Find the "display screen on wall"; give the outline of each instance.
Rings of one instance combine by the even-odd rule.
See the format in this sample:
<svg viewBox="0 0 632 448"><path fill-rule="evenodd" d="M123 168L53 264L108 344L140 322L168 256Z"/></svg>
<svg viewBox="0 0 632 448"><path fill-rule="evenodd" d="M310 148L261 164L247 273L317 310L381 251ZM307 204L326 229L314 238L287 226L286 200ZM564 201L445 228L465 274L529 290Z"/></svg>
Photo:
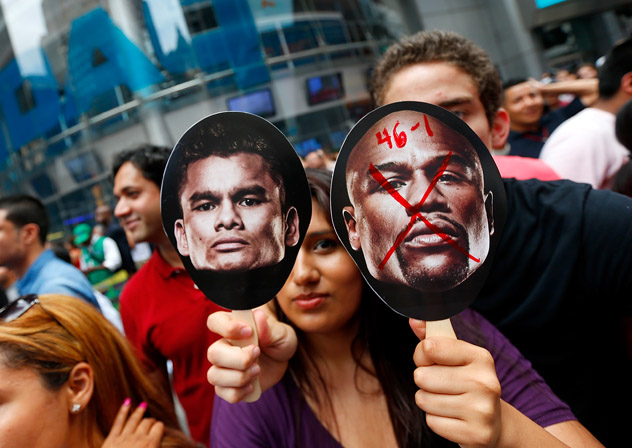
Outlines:
<svg viewBox="0 0 632 448"><path fill-rule="evenodd" d="M263 89L233 97L227 99L227 108L231 111L237 111L248 112L263 117L269 117L275 115L276 113L275 107L271 91L270 89Z"/></svg>
<svg viewBox="0 0 632 448"><path fill-rule="evenodd" d="M313 77L307 79L307 88L308 102L310 105L314 105L339 99L344 96L344 91L341 73L333 73L335 74L330 74Z"/></svg>
<svg viewBox="0 0 632 448"><path fill-rule="evenodd" d="M548 7L557 4L565 2L567 0L535 0L536 6L536 7L540 9Z"/></svg>

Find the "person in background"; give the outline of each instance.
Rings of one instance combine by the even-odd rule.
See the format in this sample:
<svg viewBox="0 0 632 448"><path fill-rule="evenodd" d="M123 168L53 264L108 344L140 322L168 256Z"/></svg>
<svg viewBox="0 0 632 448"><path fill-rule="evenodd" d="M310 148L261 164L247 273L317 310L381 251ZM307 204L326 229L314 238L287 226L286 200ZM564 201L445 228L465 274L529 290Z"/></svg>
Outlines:
<svg viewBox="0 0 632 448"><path fill-rule="evenodd" d="M6 290L11 284L7 279L8 275L10 271L5 267L0 267L0 309L5 307L10 302L7 295Z"/></svg>
<svg viewBox="0 0 632 448"><path fill-rule="evenodd" d="M106 204L98 206L95 212L95 222L105 227L104 235L114 240L120 252L122 264L122 268L126 270L130 276L136 272L137 268L132 256L130 245L124 230L121 225L114 221L111 208Z"/></svg>
<svg viewBox="0 0 632 448"><path fill-rule="evenodd" d="M504 94L503 101L503 106L509 114L511 129L507 141L510 146L509 154L527 157L538 158L544 144L553 131L563 122L594 102L597 90L597 82L593 80L576 80L543 84L531 79L522 78L508 79L503 85ZM557 97L565 93L572 94L577 97L566 106L558 108L550 112L545 111L544 95Z"/></svg>
<svg viewBox="0 0 632 448"><path fill-rule="evenodd" d="M38 448L60 447L75 448L146 448L167 447L193 448L197 445L178 430L177 421L166 399L148 379L127 340L96 310L79 299L61 295L28 295L20 298L0 311L0 395L2 399L2 411L0 415L0 446Z"/></svg>
<svg viewBox="0 0 632 448"><path fill-rule="evenodd" d="M69 251L64 243L60 241L53 241L47 243L48 248L50 248L54 253L56 257L72 265L72 259Z"/></svg>
<svg viewBox="0 0 632 448"><path fill-rule="evenodd" d="M6 299L6 303L0 307L1 308L17 298L19 295L16 288L15 284L17 280L17 276L14 271L11 270L4 266L0 266L0 288L3 292Z"/></svg>
<svg viewBox="0 0 632 448"><path fill-rule="evenodd" d="M562 69L558 69L555 73L555 78L557 82L559 82L573 80L577 79L577 78L576 74L572 72L565 68L560 68Z"/></svg>
<svg viewBox="0 0 632 448"><path fill-rule="evenodd" d="M87 277L91 284L95 286L111 278L121 266L121 255L114 240L108 237L104 236L104 226L97 224L94 228L85 223L80 223L72 230L75 237L74 243L81 248L81 269ZM118 291L112 286L108 286L103 289L108 297L113 300L118 299Z"/></svg>
<svg viewBox="0 0 632 448"><path fill-rule="evenodd" d="M170 359L173 364L173 388L186 414L188 425L193 439L208 446L214 393L213 387L206 381L205 373L211 365L205 358L200 356L217 337L205 329L206 316L221 308L212 302L198 289L185 269L177 252L168 239L163 229L160 208L160 188L166 164L171 152L170 148L147 145L125 150L116 155L113 163L114 191L117 201L114 213L135 243L146 242L152 243L155 248L152 256L137 273L128 280L120 296L120 311L126 335L151 373L168 393L170 387L167 363Z"/></svg>
<svg viewBox="0 0 632 448"><path fill-rule="evenodd" d="M120 314L116 308L116 300L107 296L98 290L93 289L98 304L103 315L123 334L124 334L123 326L121 321ZM66 262L70 262L71 257L69 252L64 244L58 241L50 243L50 247L53 251L56 257Z"/></svg>
<svg viewBox="0 0 632 448"><path fill-rule="evenodd" d="M580 64L576 71L577 77L579 79L598 79L598 73L597 69L594 64L589 62L584 63Z"/></svg>
<svg viewBox="0 0 632 448"><path fill-rule="evenodd" d="M612 189L613 191L627 196L632 198L632 163L629 159L619 170L615 176L613 183Z"/></svg>
<svg viewBox="0 0 632 448"><path fill-rule="evenodd" d="M329 159L329 158L323 149L319 148L311 151L304 155L303 159L305 168L322 169L326 169L333 170L335 162Z"/></svg>
<svg viewBox="0 0 632 448"><path fill-rule="evenodd" d="M563 123L551 135L543 147L540 158L549 164L561 177L575 181L589 183L595 188L604 189L611 188L614 175L628 159L629 150L617 141L615 134L615 117L620 108L632 98L632 37L614 46L608 53L603 64L599 70L599 98L594 104Z"/></svg>
<svg viewBox="0 0 632 448"><path fill-rule="evenodd" d="M139 269L151 258L153 250L151 244L146 242L135 243L132 241L130 245L132 257L137 269Z"/></svg>
<svg viewBox="0 0 632 448"><path fill-rule="evenodd" d="M0 266L5 266L14 272L18 278L15 284L17 295L53 293L65 294L81 298L99 308L92 286L83 273L73 266L57 258L52 250L46 248L46 237L49 226L49 219L45 208L41 201L31 196L23 195L13 195L0 198Z"/></svg>
<svg viewBox="0 0 632 448"><path fill-rule="evenodd" d="M627 161L619 170L615 176L613 182L612 190L619 193L632 197L632 162L631 158L632 152L632 100L629 100L619 111L616 116L615 125L615 132L617 139L629 152Z"/></svg>
<svg viewBox="0 0 632 448"><path fill-rule="evenodd" d="M63 244L69 255L71 264L79 269L81 265L81 249L76 246L74 242L74 236L71 234L63 243Z"/></svg>
<svg viewBox="0 0 632 448"><path fill-rule="evenodd" d="M548 112L568 105L574 100L576 96L570 93L554 94L556 93L551 94L543 93L546 102L548 106ZM571 70L563 68L558 70L555 74L555 82L559 82L570 81L578 79L577 75L574 70Z"/></svg>

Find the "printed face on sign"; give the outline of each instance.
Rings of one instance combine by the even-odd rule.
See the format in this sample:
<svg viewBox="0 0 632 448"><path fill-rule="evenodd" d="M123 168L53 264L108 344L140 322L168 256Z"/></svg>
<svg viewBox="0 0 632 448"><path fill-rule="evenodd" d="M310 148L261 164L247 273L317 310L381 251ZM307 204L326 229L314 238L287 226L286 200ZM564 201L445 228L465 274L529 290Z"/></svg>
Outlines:
<svg viewBox="0 0 632 448"><path fill-rule="evenodd" d="M492 237L495 233L495 194L486 178L475 144L479 145L491 161L482 142L467 137L453 128L446 118L455 119L460 126L467 126L454 116L444 116L445 111L435 106L423 105L414 110L403 110L388 106L392 113L378 112L377 118L368 125L363 118L362 136L355 134L353 129L345 144L344 166L337 166L333 187L343 186L339 178L344 175L344 193L333 192L334 202L344 196L338 211L332 202L332 215L341 216L344 229L336 228L351 254L358 263L368 281L385 300L391 295L390 285L416 291L416 295L438 303L435 307L450 308L451 294L484 265L490 253ZM478 291L459 287L459 294L469 297L464 309ZM412 316L434 320L435 309L432 319L422 311L415 310ZM418 298L417 305L425 302ZM440 109L438 116L432 113Z"/></svg>
<svg viewBox="0 0 632 448"><path fill-rule="evenodd" d="M266 161L256 153L239 152L227 157L211 156L197 160L189 165L179 198L184 217L175 221L174 231L180 255L190 257L192 265L199 270L213 270L219 272L239 272L276 264L283 259L286 245L293 248L298 242L298 216L296 208L285 203L285 187L279 174L274 172Z"/></svg>
<svg viewBox="0 0 632 448"><path fill-rule="evenodd" d="M195 282L212 300L223 306L233 309L251 308L260 305L246 306L259 301L248 297L267 297L265 301L270 300L282 286L293 265L305 227L309 221L311 198L300 160L290 144L279 130L262 118L249 114L237 112L226 112L210 116L197 123L184 134L174 149L168 163L163 184L163 226Z"/></svg>
<svg viewBox="0 0 632 448"><path fill-rule="evenodd" d="M379 280L392 283L402 283L422 291L444 291L460 284L482 265L489 250L490 236L493 232L493 194L483 190L483 171L475 150L467 140L435 119L414 111L405 111L392 114L378 121L354 148L347 162L346 179L351 205L344 208L344 215L350 242L354 250L362 249L370 274ZM401 140L397 146L387 144L397 139Z"/></svg>

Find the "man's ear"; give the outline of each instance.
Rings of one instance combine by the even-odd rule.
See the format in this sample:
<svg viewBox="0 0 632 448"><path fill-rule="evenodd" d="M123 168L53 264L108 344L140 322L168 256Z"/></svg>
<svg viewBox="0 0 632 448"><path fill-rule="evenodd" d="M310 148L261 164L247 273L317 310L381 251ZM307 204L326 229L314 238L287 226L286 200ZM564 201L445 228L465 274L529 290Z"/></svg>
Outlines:
<svg viewBox="0 0 632 448"><path fill-rule="evenodd" d="M492 149L500 149L504 148L507 139L509 135L510 127L510 119L508 113L504 108L500 108L496 113L492 125L491 134L492 138L491 139Z"/></svg>
<svg viewBox="0 0 632 448"><path fill-rule="evenodd" d="M40 229L38 225L34 223L27 223L20 228L20 236L22 244L27 245L32 245L35 241L38 245L40 243L39 239L39 235Z"/></svg>
<svg viewBox="0 0 632 448"><path fill-rule="evenodd" d="M355 211L353 206L345 206L342 211L344 220L346 226L350 244L353 249L357 251L360 250L361 247L359 235L357 229L357 222L354 215Z"/></svg>
<svg viewBox="0 0 632 448"><path fill-rule="evenodd" d="M295 207L290 207L286 215L286 222L287 228L285 238L285 243L286 247L293 247L297 245L300 239L299 218L298 213Z"/></svg>
<svg viewBox="0 0 632 448"><path fill-rule="evenodd" d="M183 221L183 219L177 219L174 224L174 235L176 240L178 252L183 256L189 256L188 243L186 237L186 233Z"/></svg>
<svg viewBox="0 0 632 448"><path fill-rule="evenodd" d="M489 191L485 197L485 207L488 221L489 231L490 236L494 234L494 228L493 205L493 192Z"/></svg>
<svg viewBox="0 0 632 448"><path fill-rule="evenodd" d="M624 92L628 95L632 95L632 72L627 72L621 79L620 86L620 90Z"/></svg>
<svg viewBox="0 0 632 448"><path fill-rule="evenodd" d="M80 362L74 366L70 373L67 381L65 385L65 392L67 396L67 401L68 411L73 414L77 414L86 408L93 394L94 386L94 376L92 367L87 362Z"/></svg>

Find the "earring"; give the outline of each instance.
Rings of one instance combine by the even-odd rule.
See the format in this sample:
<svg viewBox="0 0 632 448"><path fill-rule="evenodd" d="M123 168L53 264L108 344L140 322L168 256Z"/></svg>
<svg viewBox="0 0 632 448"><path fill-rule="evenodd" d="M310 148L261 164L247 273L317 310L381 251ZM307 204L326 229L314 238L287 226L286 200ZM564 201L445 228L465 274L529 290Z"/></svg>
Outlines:
<svg viewBox="0 0 632 448"><path fill-rule="evenodd" d="M71 412L74 414L78 413L81 407L81 405L77 403L76 403L72 405Z"/></svg>

